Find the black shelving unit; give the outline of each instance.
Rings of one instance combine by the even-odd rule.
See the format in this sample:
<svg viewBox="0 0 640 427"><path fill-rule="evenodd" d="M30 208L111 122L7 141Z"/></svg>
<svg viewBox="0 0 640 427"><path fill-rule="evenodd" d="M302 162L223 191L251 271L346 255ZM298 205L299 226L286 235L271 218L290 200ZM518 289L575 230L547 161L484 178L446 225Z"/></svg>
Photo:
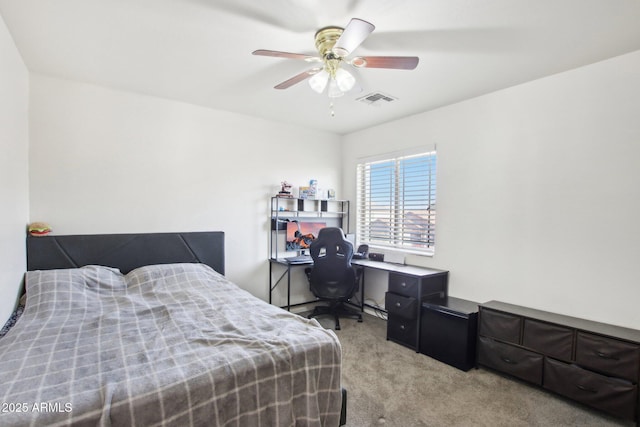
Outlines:
<svg viewBox="0 0 640 427"><path fill-rule="evenodd" d="M336 226L342 228L345 233L349 233L349 215L350 203L346 200L337 200L305 199L273 196L270 200L270 221L269 254L268 258L273 259L278 259L292 255L280 249L278 244L280 236L286 233L287 222L293 221L326 222L327 226Z"/></svg>

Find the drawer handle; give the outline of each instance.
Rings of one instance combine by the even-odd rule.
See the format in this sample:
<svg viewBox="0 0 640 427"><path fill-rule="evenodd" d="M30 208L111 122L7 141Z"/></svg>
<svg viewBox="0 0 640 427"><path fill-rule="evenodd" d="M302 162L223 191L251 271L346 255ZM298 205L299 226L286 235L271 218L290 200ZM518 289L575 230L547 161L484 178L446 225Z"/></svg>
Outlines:
<svg viewBox="0 0 640 427"><path fill-rule="evenodd" d="M599 392L597 390L589 388L579 384L577 384L576 387L581 390L584 391L595 394L595 393Z"/></svg>
<svg viewBox="0 0 640 427"><path fill-rule="evenodd" d="M400 325L400 329L403 330L405 330L405 325Z"/></svg>
<svg viewBox="0 0 640 427"><path fill-rule="evenodd" d="M401 303L400 302L396 302L395 306L396 304L396 307L401 307Z"/></svg>
<svg viewBox="0 0 640 427"><path fill-rule="evenodd" d="M402 282L401 285L401 287L406 288L407 284L404 282Z"/></svg>
<svg viewBox="0 0 640 427"><path fill-rule="evenodd" d="M600 351L594 350L594 353L599 357L603 359L614 360L618 360L620 359L616 357Z"/></svg>
<svg viewBox="0 0 640 427"><path fill-rule="evenodd" d="M468 316L462 313L460 313L452 312L440 309L434 309L429 309L436 313L441 314L445 316L447 316L451 318L458 318L466 320L468 319Z"/></svg>
<svg viewBox="0 0 640 427"><path fill-rule="evenodd" d="M518 363L518 362L511 359L507 357L501 356L501 360L508 364L515 365Z"/></svg>

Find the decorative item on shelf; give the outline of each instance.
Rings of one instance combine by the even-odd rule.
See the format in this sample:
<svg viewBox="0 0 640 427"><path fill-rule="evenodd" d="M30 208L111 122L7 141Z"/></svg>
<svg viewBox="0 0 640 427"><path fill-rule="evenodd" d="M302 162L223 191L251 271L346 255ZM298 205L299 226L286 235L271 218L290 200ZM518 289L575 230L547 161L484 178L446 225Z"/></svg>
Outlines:
<svg viewBox="0 0 640 427"><path fill-rule="evenodd" d="M309 191L310 193L310 187L306 186L303 186L299 187L299 198L302 199L306 199L310 198Z"/></svg>
<svg viewBox="0 0 640 427"><path fill-rule="evenodd" d="M281 190L278 194L277 196L280 197L289 198L293 197L291 193L291 191L292 185L290 184L286 181L282 181L281 184Z"/></svg>
<svg viewBox="0 0 640 427"><path fill-rule="evenodd" d="M28 227L28 233L33 236L44 236L48 234L52 231L51 227L46 223L42 222L32 222Z"/></svg>
<svg viewBox="0 0 640 427"><path fill-rule="evenodd" d="M318 184L317 180L313 179L311 179L309 183L308 198L313 199L319 198L318 197Z"/></svg>
<svg viewBox="0 0 640 427"><path fill-rule="evenodd" d="M328 189L327 192L327 196L328 200L335 200L336 196L335 191L334 189Z"/></svg>

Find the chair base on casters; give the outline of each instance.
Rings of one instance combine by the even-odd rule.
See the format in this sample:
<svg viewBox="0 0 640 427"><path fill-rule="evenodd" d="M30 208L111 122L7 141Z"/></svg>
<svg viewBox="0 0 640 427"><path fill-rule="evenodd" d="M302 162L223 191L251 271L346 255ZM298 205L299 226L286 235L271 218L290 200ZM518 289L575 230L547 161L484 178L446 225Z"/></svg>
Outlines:
<svg viewBox="0 0 640 427"><path fill-rule="evenodd" d="M313 312L307 317L310 319L314 317L325 315L330 315L334 316L335 320L335 330L341 330L339 318L341 317L357 319L358 322L363 322L362 315L359 311L346 307L343 302L338 302L336 303L332 303L329 305L323 305L315 306Z"/></svg>

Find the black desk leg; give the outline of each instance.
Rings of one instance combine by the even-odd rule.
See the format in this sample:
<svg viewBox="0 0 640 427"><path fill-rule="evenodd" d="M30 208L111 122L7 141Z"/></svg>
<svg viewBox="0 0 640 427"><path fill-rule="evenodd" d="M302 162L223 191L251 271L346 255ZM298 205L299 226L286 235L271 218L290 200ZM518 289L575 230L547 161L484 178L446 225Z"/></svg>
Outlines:
<svg viewBox="0 0 640 427"><path fill-rule="evenodd" d="M361 283L360 282L361 288L361 312L364 312L365 302L365 272L366 268L364 267L360 267L361 269L361 275L360 279Z"/></svg>
<svg viewBox="0 0 640 427"><path fill-rule="evenodd" d="M272 262L269 262L269 304L273 303L272 302L272 289L273 291L272 284Z"/></svg>
<svg viewBox="0 0 640 427"><path fill-rule="evenodd" d="M290 265L286 268L275 282L273 285L273 278L272 263L270 263L270 269L269 284L270 288L269 295L269 303L272 304L272 293L275 288L279 285L284 276L290 274ZM288 309L290 304L290 281L288 278Z"/></svg>
<svg viewBox="0 0 640 427"><path fill-rule="evenodd" d="M287 265L287 310L290 311L291 304L290 303L290 299L291 281L290 277L291 269L291 265Z"/></svg>

